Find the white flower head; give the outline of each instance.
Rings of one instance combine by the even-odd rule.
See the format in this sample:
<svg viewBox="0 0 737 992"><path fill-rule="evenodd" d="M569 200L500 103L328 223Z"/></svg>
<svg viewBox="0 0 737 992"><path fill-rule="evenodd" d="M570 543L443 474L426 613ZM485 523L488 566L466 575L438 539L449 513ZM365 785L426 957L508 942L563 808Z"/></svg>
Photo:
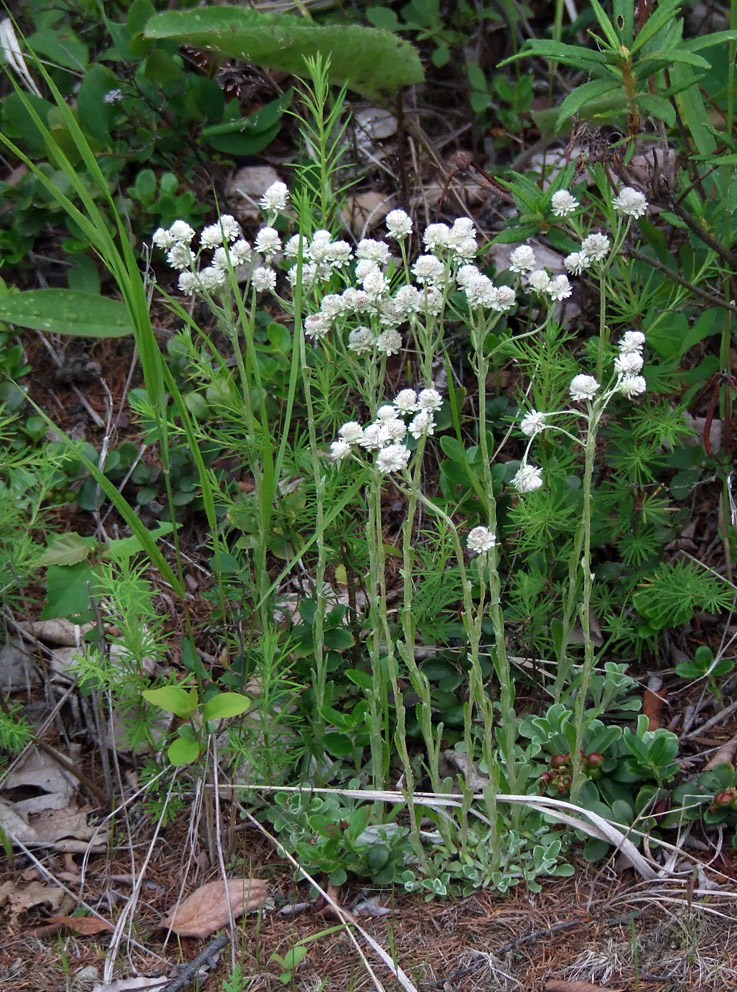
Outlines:
<svg viewBox="0 0 737 992"><path fill-rule="evenodd" d="M422 306L423 300L422 293L415 287L410 285L406 285L399 288L394 298L394 301L404 317L419 312Z"/></svg>
<svg viewBox="0 0 737 992"><path fill-rule="evenodd" d="M333 319L342 314L344 310L344 302L342 297L338 294L326 294L322 299L319 310L329 318Z"/></svg>
<svg viewBox="0 0 737 992"><path fill-rule="evenodd" d="M352 254L352 249L349 243L341 239L332 243L329 248L327 254L327 260L333 268L340 268L346 265L350 261Z"/></svg>
<svg viewBox="0 0 737 992"><path fill-rule="evenodd" d="M180 273L178 280L178 286L181 292L187 295L192 295L197 291L199 284L197 276L192 271L184 271Z"/></svg>
<svg viewBox="0 0 737 992"><path fill-rule="evenodd" d="M542 485L542 468L525 463L521 465L519 469L511 481L511 485L521 494L529 493L539 489Z"/></svg>
<svg viewBox="0 0 737 992"><path fill-rule="evenodd" d="M631 351L629 352L622 352L614 359L614 368L618 375L637 375L642 370L643 364L643 359L642 354L638 351Z"/></svg>
<svg viewBox="0 0 737 992"><path fill-rule="evenodd" d="M613 201L613 205L616 211L622 215L631 217L636 219L641 217L645 214L648 207L648 203L644 194L630 187L624 187Z"/></svg>
<svg viewBox="0 0 737 992"><path fill-rule="evenodd" d="M331 328L331 323L329 318L323 313L318 313L307 316L304 321L304 330L305 336L315 341L319 340L327 335Z"/></svg>
<svg viewBox="0 0 737 992"><path fill-rule="evenodd" d="M482 526L477 526L470 531L466 541L468 550L472 553L479 554L487 552L496 546L496 536L489 528Z"/></svg>
<svg viewBox="0 0 737 992"><path fill-rule="evenodd" d="M374 239L362 239L359 243L356 249L356 258L360 260L368 260L380 266L388 263L391 256L388 246L384 243Z"/></svg>
<svg viewBox="0 0 737 992"><path fill-rule="evenodd" d="M259 206L263 211L271 213L278 213L282 211L286 208L289 197L289 193L287 185L280 181L275 181L266 190L263 194L259 202Z"/></svg>
<svg viewBox="0 0 737 992"><path fill-rule="evenodd" d="M160 227L155 230L152 237L152 241L155 246L162 249L167 249L173 246L176 241L176 239L169 229L165 229Z"/></svg>
<svg viewBox="0 0 737 992"><path fill-rule="evenodd" d="M394 399L394 405L398 413L405 415L416 412L418 408L418 399L417 394L414 389L408 388L400 391Z"/></svg>
<svg viewBox="0 0 737 992"><path fill-rule="evenodd" d="M387 329L378 335L375 342L376 347L383 355L390 356L398 353L402 346L402 337L396 329Z"/></svg>
<svg viewBox="0 0 737 992"><path fill-rule="evenodd" d="M591 262L590 258L581 252L573 252L564 258L564 266L571 275L577 276L590 267Z"/></svg>
<svg viewBox="0 0 737 992"><path fill-rule="evenodd" d="M568 190L559 190L552 195L551 202L551 209L554 216L562 218L566 217L575 212L578 207L578 202Z"/></svg>
<svg viewBox="0 0 737 992"><path fill-rule="evenodd" d="M288 259L296 259L299 253L300 241L302 244L303 256L309 256L309 249L307 241L300 234L295 234L286 241L283 248L284 254Z"/></svg>
<svg viewBox="0 0 737 992"><path fill-rule="evenodd" d="M608 237L601 233L595 233L589 235L582 241L581 252L591 263L602 262L606 257L610 248L610 242Z"/></svg>
<svg viewBox="0 0 737 992"><path fill-rule="evenodd" d="M363 326L354 329L349 333L348 344L348 349L356 354L365 354L373 351L376 343L376 339L373 331L369 327Z"/></svg>
<svg viewBox="0 0 737 992"><path fill-rule="evenodd" d="M483 306L491 308L496 307L498 296L498 291L489 277L478 271L476 274L469 274L465 280L462 288L468 302L469 306Z"/></svg>
<svg viewBox="0 0 737 992"><path fill-rule="evenodd" d="M183 270L189 268L194 262L195 256L191 249L182 241L176 241L168 250L166 254L167 261L170 267L176 270Z"/></svg>
<svg viewBox="0 0 737 992"><path fill-rule="evenodd" d="M237 220L231 214L224 214L220 216L218 223L223 232L226 241L231 242L235 241L242 237L242 230Z"/></svg>
<svg viewBox="0 0 737 992"><path fill-rule="evenodd" d="M252 286L257 292L274 291L276 284L276 273L271 269L263 266L255 268L252 275Z"/></svg>
<svg viewBox="0 0 737 992"><path fill-rule="evenodd" d="M520 245L513 250L510 256L510 270L515 273L522 274L534 270L536 265L536 261L533 249L528 245Z"/></svg>
<svg viewBox="0 0 737 992"><path fill-rule="evenodd" d="M394 209L387 214L385 221L389 236L397 240L401 240L411 233L412 229L412 223L411 219L405 211L400 209Z"/></svg>
<svg viewBox="0 0 737 992"><path fill-rule="evenodd" d="M199 284L202 289L208 292L212 291L223 286L225 282L226 274L224 270L215 266L210 266L203 269L199 272Z"/></svg>
<svg viewBox="0 0 737 992"><path fill-rule="evenodd" d="M516 301L516 296L514 291L511 287L503 285L495 288L495 298L490 304L491 308L496 311L504 313L512 309Z"/></svg>
<svg viewBox="0 0 737 992"><path fill-rule="evenodd" d="M572 380L570 384L569 391L572 399L576 402L593 400L593 399L600 387L599 382L592 376L585 374L577 374Z"/></svg>
<svg viewBox="0 0 737 992"><path fill-rule="evenodd" d="M411 455L411 450L401 443L395 443L387 446L378 451L376 462L377 468L383 474L400 471L406 468Z"/></svg>
<svg viewBox="0 0 737 992"><path fill-rule="evenodd" d="M561 274L552 278L546 288L545 292L553 302L558 302L571 296L572 292L572 288L568 279L565 275Z"/></svg>
<svg viewBox="0 0 737 992"><path fill-rule="evenodd" d="M397 415L397 412L393 404L383 404L378 408L375 419L379 422L395 419Z"/></svg>
<svg viewBox="0 0 737 992"><path fill-rule="evenodd" d="M640 352L644 346L646 341L645 335L641 331L631 330L624 333L618 344L619 349L621 354L627 353Z"/></svg>
<svg viewBox="0 0 737 992"><path fill-rule="evenodd" d="M409 431L416 440L423 436L429 436L434 434L435 423L431 412L426 410L420 410L414 417L409 425Z"/></svg>
<svg viewBox="0 0 737 992"><path fill-rule="evenodd" d="M475 257L478 247L476 239L475 227L471 218L463 217L456 219L449 231L447 245L453 257L458 260L463 260Z"/></svg>
<svg viewBox="0 0 737 992"><path fill-rule="evenodd" d="M418 405L421 410L425 410L431 412L437 412L441 408L443 400L439 391L433 388L428 388L420 391L418 398Z"/></svg>
<svg viewBox="0 0 737 992"><path fill-rule="evenodd" d="M355 267L355 272L356 280L362 284L368 275L375 272L380 272L379 267L373 259L365 258L359 258Z"/></svg>
<svg viewBox="0 0 737 992"><path fill-rule="evenodd" d="M433 253L446 249L449 245L450 230L447 224L441 223L429 224L425 231L422 238L426 248Z"/></svg>
<svg viewBox="0 0 737 992"><path fill-rule="evenodd" d="M379 449L382 445L381 426L378 422L373 422L364 428L361 437L358 442L360 446L367 450L374 450Z"/></svg>
<svg viewBox="0 0 737 992"><path fill-rule="evenodd" d="M523 418L520 424L520 428L523 434L529 437L534 437L545 429L546 425L546 414L535 410L531 410Z"/></svg>
<svg viewBox="0 0 737 992"><path fill-rule="evenodd" d="M443 282L445 274L445 267L441 261L433 255L422 255L417 258L412 267L412 271L415 277L420 284L436 284Z"/></svg>
<svg viewBox="0 0 737 992"><path fill-rule="evenodd" d="M174 240L189 245L195 236L195 231L189 224L182 220L177 220L172 223L169 229L170 234Z"/></svg>
<svg viewBox="0 0 737 992"><path fill-rule="evenodd" d="M390 284L388 279L378 268L374 268L373 271L369 272L363 280L363 288L369 299L374 301L388 293L390 288Z"/></svg>
<svg viewBox="0 0 737 992"><path fill-rule="evenodd" d="M252 258L253 253L250 244L245 239L239 238L229 247L229 252L232 264L235 266L240 266L249 264Z"/></svg>
<svg viewBox="0 0 737 992"><path fill-rule="evenodd" d="M349 421L342 425L338 432L339 436L344 440L350 444L354 444L359 442L363 433L363 428L357 421Z"/></svg>
<svg viewBox="0 0 737 992"><path fill-rule="evenodd" d="M465 288L468 284L483 274L481 272L476 265L471 264L467 264L460 267L456 274L456 281L461 288Z"/></svg>
<svg viewBox="0 0 737 992"><path fill-rule="evenodd" d="M380 422L380 438L383 445L402 441L407 432L407 427L403 420L395 416L394 418L388 419Z"/></svg>
<svg viewBox="0 0 737 992"><path fill-rule="evenodd" d="M281 239L278 231L272 227L264 227L258 232L254 242L254 247L255 251L264 255L268 258L281 250Z"/></svg>
<svg viewBox="0 0 737 992"><path fill-rule="evenodd" d="M538 293L545 293L547 290L550 283L550 277L546 271L542 269L538 269L531 272L528 278L528 283L531 290Z"/></svg>
<svg viewBox="0 0 737 992"><path fill-rule="evenodd" d="M351 452L351 445L345 439L337 439L331 443L330 450L330 457L335 463L339 463Z"/></svg>
<svg viewBox="0 0 737 992"><path fill-rule="evenodd" d="M640 375L625 375L618 379L615 390L630 399L640 395L646 391L647 387L647 383L644 377Z"/></svg>

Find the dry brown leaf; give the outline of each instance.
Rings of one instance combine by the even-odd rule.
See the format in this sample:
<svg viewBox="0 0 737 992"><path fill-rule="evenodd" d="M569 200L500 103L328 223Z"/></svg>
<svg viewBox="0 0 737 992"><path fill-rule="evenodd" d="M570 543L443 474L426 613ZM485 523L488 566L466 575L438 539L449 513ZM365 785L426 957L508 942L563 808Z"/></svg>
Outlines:
<svg viewBox="0 0 737 992"><path fill-rule="evenodd" d="M93 917L79 917L63 915L49 917L43 925L38 926L30 932L30 936L39 937L52 934L65 927L79 934L86 935L92 935L107 931L113 931L114 927L108 921Z"/></svg>
<svg viewBox="0 0 737 992"><path fill-rule="evenodd" d="M611 987L607 987L582 981L551 981L544 984L544 992L626 992L621 988L616 989Z"/></svg>
<svg viewBox="0 0 737 992"><path fill-rule="evenodd" d="M52 911L60 909L64 902L68 898L62 889L39 882L33 882L22 888L11 880L0 886L0 906L8 906L12 918L34 907L41 905L49 905Z"/></svg>
<svg viewBox="0 0 737 992"><path fill-rule="evenodd" d="M652 731L662 727L662 721L665 704L665 695L662 689L657 692L647 689L643 692L642 709L642 713L648 717L648 730Z"/></svg>
<svg viewBox="0 0 737 992"><path fill-rule="evenodd" d="M707 770L711 770L719 764L725 762L733 764L737 750L737 734L719 747L712 756L704 767Z"/></svg>
<svg viewBox="0 0 737 992"><path fill-rule="evenodd" d="M229 923L230 917L228 902L234 918L260 907L268 896L268 884L263 880L247 878L231 878L225 883L221 879L202 885L162 920L162 926L169 928L181 936L205 938Z"/></svg>

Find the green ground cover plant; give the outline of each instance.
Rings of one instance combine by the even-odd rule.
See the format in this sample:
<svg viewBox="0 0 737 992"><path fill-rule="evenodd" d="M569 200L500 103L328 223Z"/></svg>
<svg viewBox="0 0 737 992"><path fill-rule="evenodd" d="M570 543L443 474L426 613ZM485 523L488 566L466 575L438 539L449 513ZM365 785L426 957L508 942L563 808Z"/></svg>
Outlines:
<svg viewBox="0 0 737 992"><path fill-rule="evenodd" d="M622 91L604 110L625 119L618 156L631 165L643 117L653 118L651 184L616 177L608 159L504 174L503 186L514 207L488 241L470 216L423 224L394 207L377 237L349 237L341 219L350 149L348 85L335 89L330 63L317 54L276 113L296 121L299 145L289 179L263 191L260 227L251 234L218 204L192 200L174 172L157 173L183 145L144 153L125 202L116 196L106 164L115 156L115 128L94 135L81 110L99 73L87 72L76 112L67 102L69 79L27 56L45 98L14 85L2 112L25 121L0 139L74 236L74 251L92 247L117 295L115 310L137 347L142 377L127 399L158 465L140 463L129 448L113 459L58 433L52 445L32 436L21 400L24 365L10 332L1 340L7 423L1 486L20 497L0 514L0 553L23 564L4 590L17 596L34 569L46 584L44 613L95 624L75 669L100 718L114 707L126 712L128 741L145 757L149 808L163 818L176 782L223 782L249 801L308 872L324 872L336 886L351 874L433 897L524 883L535 892L542 877L570 875L569 850L580 841L592 861L618 847L645 878L653 874L653 854L686 818L735 826L733 776L720 766L694 784L679 781L679 738L641 715L636 663L656 658L664 632L733 608L730 452L710 450L683 416L691 392L715 387L712 411L728 421L728 384L710 378L728 363L734 320L727 273L734 242L732 139L698 125L698 71L712 66L698 51L735 38L734 31L682 44L677 4L666 3L635 33L631 6L615 3L612 20L592 6L604 40L589 58L595 79L562 100L557 123L577 113L599 119L598 98L621 78ZM117 58L134 62L137 85L182 86L166 98L177 120L195 122L202 140L249 131L240 117L219 130L225 108L206 114L180 74L175 41L196 11L160 13L139 2L112 31ZM674 547L687 521L692 493L710 473L721 481L724 574ZM40 532L46 493L63 491L98 520L112 506L126 537L17 539L18 525ZM196 513L205 531L208 621L197 621L186 597L184 525ZM717 693L733 662L723 649L699 649L675 671ZM0 301L0 315L10 324L46 329L38 298L10 291ZM185 635L172 667L158 597L162 582L183 607ZM666 169L667 134L683 114L692 161ZM530 43L519 51L571 64L587 49L555 41ZM0 750L13 754L28 731L12 706L0 721ZM175 320L175 331L162 349L150 322L153 295ZM130 202L150 217L149 255L129 237ZM57 22L48 17L27 49L48 56ZM221 799L216 786L203 815L212 848ZM7 263L15 265L31 244L15 232ZM216 626L220 653L206 659L202 639ZM152 103L140 94L121 97L127 115ZM694 370L688 349L715 344ZM655 807L667 795L684 807L661 814ZM18 203L14 214L22 231L31 208ZM570 308L587 293L596 301L584 313ZM413 31L424 7L402 14ZM160 732L160 710L180 721ZM731 75L722 100L732 121ZM160 282L141 275L152 257ZM33 408L44 429L53 425L47 411ZM447 43L433 19L427 38Z"/></svg>

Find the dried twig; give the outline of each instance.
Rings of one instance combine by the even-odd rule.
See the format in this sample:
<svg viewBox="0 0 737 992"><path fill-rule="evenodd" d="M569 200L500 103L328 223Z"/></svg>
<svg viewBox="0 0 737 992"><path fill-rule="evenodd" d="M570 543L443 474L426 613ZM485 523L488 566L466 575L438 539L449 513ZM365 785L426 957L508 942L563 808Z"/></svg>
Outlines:
<svg viewBox="0 0 737 992"><path fill-rule="evenodd" d="M208 944L206 948L189 963L182 967L179 974L162 988L159 992L179 992L197 979L199 970L204 965L213 966L215 957L230 941L230 935L226 933L216 938Z"/></svg>

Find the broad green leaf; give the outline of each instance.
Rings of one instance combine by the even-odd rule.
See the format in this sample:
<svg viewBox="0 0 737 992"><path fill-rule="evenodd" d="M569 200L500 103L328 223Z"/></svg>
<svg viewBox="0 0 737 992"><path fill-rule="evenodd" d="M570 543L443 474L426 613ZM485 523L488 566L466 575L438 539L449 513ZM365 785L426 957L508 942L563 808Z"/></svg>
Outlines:
<svg viewBox="0 0 737 992"><path fill-rule="evenodd" d="M118 81L114 73L105 66L98 64L92 66L85 75L77 94L77 104L80 122L86 133L102 144L107 145L110 140L110 130L118 112L114 103L104 103L106 94L118 88Z"/></svg>
<svg viewBox="0 0 737 992"><path fill-rule="evenodd" d="M197 741L183 738L178 738L167 748L167 754L171 764L177 767L183 766L192 763L198 758L200 751L199 743Z"/></svg>
<svg viewBox="0 0 737 992"><path fill-rule="evenodd" d="M566 97L561 105L555 127L556 132L565 121L577 113L588 104L610 94L616 83L611 79L596 79L588 82L576 88ZM586 119L590 119L588 114L582 114Z"/></svg>
<svg viewBox="0 0 737 992"><path fill-rule="evenodd" d="M662 121L669 127L675 125L675 111L670 102L663 98L654 94L640 94L635 97L635 102L640 109L644 110L646 114Z"/></svg>
<svg viewBox="0 0 737 992"><path fill-rule="evenodd" d="M733 29L721 31L712 33L704 36L692 38L682 43L682 46L685 50L693 52L706 48L719 45L731 41L737 41L737 30Z"/></svg>
<svg viewBox="0 0 737 992"><path fill-rule="evenodd" d="M68 566L49 565L47 572L46 582L47 588L46 603L40 615L40 619L66 618L70 619L87 613L90 607L90 593L94 588L96 580L95 572L85 560Z"/></svg>
<svg viewBox="0 0 737 992"><path fill-rule="evenodd" d="M133 333L126 307L122 302L93 294L64 289L40 289L8 294L0 299L0 320L22 327L54 333L97 338L119 337Z"/></svg>
<svg viewBox="0 0 737 992"><path fill-rule="evenodd" d="M157 689L144 690L141 695L153 705L182 718L189 718L197 709L198 697L196 689L186 690L179 686L165 686Z"/></svg>
<svg viewBox="0 0 737 992"><path fill-rule="evenodd" d="M172 38L197 47L215 50L225 55L298 75L304 74L306 57L321 55L330 61L329 74L333 82L344 83L364 96L376 98L425 79L418 53L411 44L386 31L358 25L317 25L294 15L272 14L245 8L215 6L184 11L166 11L153 16L146 26L145 37L155 39Z"/></svg>
<svg viewBox="0 0 737 992"><path fill-rule="evenodd" d="M104 552L103 557L118 560L122 558L127 558L144 550L143 546L139 538L135 536L130 537L110 540L108 547ZM169 534L173 531L174 525L170 522L164 522L154 529L148 532L151 538L155 540L159 537Z"/></svg>
<svg viewBox="0 0 737 992"><path fill-rule="evenodd" d="M36 562L36 566L43 567L52 565L63 566L69 566L86 560L98 542L92 537L83 537L75 532L69 532L56 538L53 542L43 553Z"/></svg>
<svg viewBox="0 0 737 992"><path fill-rule="evenodd" d="M248 697L236 692L223 692L209 698L202 708L202 715L204 720L223 719L233 717L244 713L252 703Z"/></svg>
<svg viewBox="0 0 737 992"><path fill-rule="evenodd" d="M74 70L80 71L85 69L89 61L89 56L87 48L74 34L70 29L66 27L60 30L49 28L43 29L30 36L27 41L29 48L37 55L44 56L53 63Z"/></svg>

